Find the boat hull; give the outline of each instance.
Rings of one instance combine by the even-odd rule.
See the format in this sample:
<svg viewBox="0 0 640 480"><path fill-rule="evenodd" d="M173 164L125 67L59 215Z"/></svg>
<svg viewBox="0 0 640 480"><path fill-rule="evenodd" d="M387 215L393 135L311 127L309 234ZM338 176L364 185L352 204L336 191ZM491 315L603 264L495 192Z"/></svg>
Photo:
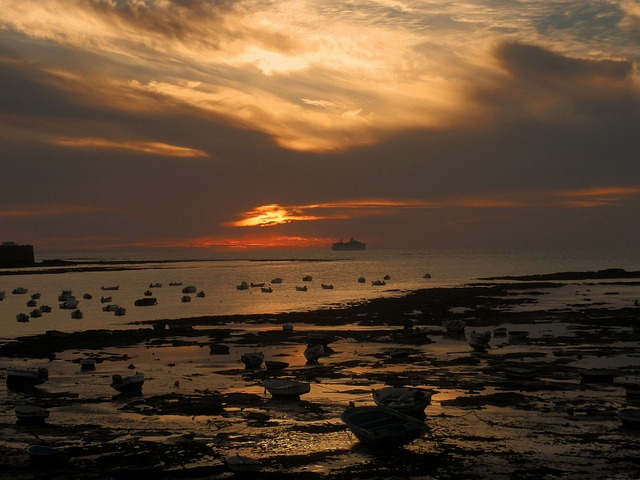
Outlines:
<svg viewBox="0 0 640 480"><path fill-rule="evenodd" d="M422 422L415 418L386 407L374 406L350 407L342 413L340 418L347 426L361 443L375 448L395 448L403 446L419 438L422 433Z"/></svg>

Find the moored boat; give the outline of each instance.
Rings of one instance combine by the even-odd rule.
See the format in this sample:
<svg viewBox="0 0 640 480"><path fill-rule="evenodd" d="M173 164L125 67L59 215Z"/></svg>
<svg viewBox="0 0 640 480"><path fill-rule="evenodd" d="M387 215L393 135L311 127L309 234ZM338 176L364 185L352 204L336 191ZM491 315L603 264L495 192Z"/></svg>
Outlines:
<svg viewBox="0 0 640 480"><path fill-rule="evenodd" d="M289 363L284 361L266 360L265 362L265 366L267 370L282 370L286 369L289 365Z"/></svg>
<svg viewBox="0 0 640 480"><path fill-rule="evenodd" d="M295 398L310 392L310 384L311 383L285 379L266 379L262 382L265 388L273 397L291 397Z"/></svg>
<svg viewBox="0 0 640 480"><path fill-rule="evenodd" d="M8 388L27 388L42 384L48 380L49 374L47 367L39 367L37 368L27 368L23 369L15 368L11 368L7 370L6 383Z"/></svg>
<svg viewBox="0 0 640 480"><path fill-rule="evenodd" d="M260 472L262 464L259 460L251 457L240 455L234 455L226 458L226 463L228 467L232 472L241 474L256 473Z"/></svg>
<svg viewBox="0 0 640 480"><path fill-rule="evenodd" d="M373 399L377 406L386 407L408 414L419 414L423 413L425 408L430 405L433 392L425 389L413 387L385 387L371 391Z"/></svg>
<svg viewBox="0 0 640 480"><path fill-rule="evenodd" d="M317 362L320 357L324 354L324 347L318 343L314 343L307 346L303 353L308 363L313 363Z"/></svg>
<svg viewBox="0 0 640 480"><path fill-rule="evenodd" d="M210 354L229 354L230 352L230 348L228 345L220 343L214 342L213 342L209 344L210 352Z"/></svg>
<svg viewBox="0 0 640 480"><path fill-rule="evenodd" d="M593 369L585 369L580 372L581 379L581 383L612 383L617 375L617 373L615 370L607 369L599 369L595 368Z"/></svg>
<svg viewBox="0 0 640 480"><path fill-rule="evenodd" d="M264 354L261 352L249 352L241 355L240 359L247 369L251 369L260 368L264 360Z"/></svg>
<svg viewBox="0 0 640 480"><path fill-rule="evenodd" d="M459 319L449 319L442 322L445 329L448 333L460 333L465 331L466 325L466 321Z"/></svg>
<svg viewBox="0 0 640 480"><path fill-rule="evenodd" d="M624 426L636 429L640 429L640 409L623 409L618 412L618 416L623 426Z"/></svg>
<svg viewBox="0 0 640 480"><path fill-rule="evenodd" d="M81 370L85 371L94 370L96 369L96 360L92 358L86 358L80 360L80 366Z"/></svg>
<svg viewBox="0 0 640 480"><path fill-rule="evenodd" d="M36 406L23 405L19 405L14 408L14 412L18 421L25 423L42 423L50 416L50 411L45 408Z"/></svg>
<svg viewBox="0 0 640 480"><path fill-rule="evenodd" d="M528 366L506 366L503 370L505 375L508 379L515 380L530 380L536 378L538 373L536 368Z"/></svg>
<svg viewBox="0 0 640 480"><path fill-rule="evenodd" d="M68 463L71 457L69 453L63 450L49 446L43 445L30 445L26 450L31 462L39 466L59 466Z"/></svg>
<svg viewBox="0 0 640 480"><path fill-rule="evenodd" d="M153 306L157 304L157 298L153 297L144 297L134 301L134 306Z"/></svg>
<svg viewBox="0 0 640 480"><path fill-rule="evenodd" d="M112 375L112 382L110 386L116 390L121 393L133 393L141 391L145 380L144 373L138 373L128 376L122 376L118 374Z"/></svg>
<svg viewBox="0 0 640 480"><path fill-rule="evenodd" d="M353 433L360 442L373 447L386 448L395 448L403 446L421 437L423 425L421 421L413 417L387 407L375 406L362 406L358 407L350 405L339 417Z"/></svg>

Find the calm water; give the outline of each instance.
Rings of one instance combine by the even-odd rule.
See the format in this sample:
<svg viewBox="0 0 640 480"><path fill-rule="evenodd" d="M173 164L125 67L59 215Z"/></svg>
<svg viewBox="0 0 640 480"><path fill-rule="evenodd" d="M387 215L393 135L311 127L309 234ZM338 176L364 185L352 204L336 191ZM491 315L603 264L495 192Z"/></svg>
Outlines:
<svg viewBox="0 0 640 480"><path fill-rule="evenodd" d="M623 253L574 251L570 252L515 251L507 252L473 251L392 251L334 252L330 250L299 250L257 253L185 253L154 256L43 254L36 260L49 259L80 260L84 262L107 260L159 261L127 266L133 269L119 271L75 272L56 274L7 274L11 270L0 270L0 291L6 291L6 298L0 302L0 339L40 333L53 329L67 331L101 328L137 328L130 323L142 320L185 318L207 315L270 313L301 311L382 296L389 296L420 288L463 285L483 277L622 268L629 271L640 270L640 253ZM83 312L83 319L71 319L71 310L59 308L58 294L69 289L80 301L78 308ZM264 293L258 287L240 291L235 288L241 281L270 284L271 279L282 278L281 284L272 284L273 293ZM42 305L49 305L53 310L25 323L16 322L16 315L21 312L28 313ZM134 306L134 300L144 297L144 291L157 282L163 286L151 289L158 305L144 307ZM102 296L112 296L111 303L125 308L127 313L123 317L103 310ZM190 303L182 302L182 288L191 285L206 295L202 298L192 294ZM41 293L35 308L26 305L34 293ZM372 280L381 280L388 275L385 286L372 286ZM12 294L16 287L27 288L26 294ZM116 291L103 291L100 287L119 286ZM307 292L296 291L295 286L307 285ZM306 274L314 277L310 283L301 281ZM321 288L322 283L334 285L331 290ZM85 293L91 294L93 299L82 299ZM361 276L366 278L365 284L356 281ZM170 282L180 282L181 286L170 286ZM432 274L430 279L423 278L426 272Z"/></svg>

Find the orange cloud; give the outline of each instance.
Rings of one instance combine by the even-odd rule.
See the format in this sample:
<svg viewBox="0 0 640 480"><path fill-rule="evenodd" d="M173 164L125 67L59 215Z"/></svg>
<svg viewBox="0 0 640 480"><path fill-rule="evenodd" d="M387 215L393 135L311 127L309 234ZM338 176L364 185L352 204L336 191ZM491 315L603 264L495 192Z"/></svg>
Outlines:
<svg viewBox="0 0 640 480"><path fill-rule="evenodd" d="M415 200L389 200L385 199L344 201L292 206L282 206L278 204L271 204L257 207L240 215L244 218L225 223L225 225L234 227L273 226L299 221L313 221L333 219L346 219L367 216L375 216L390 215L409 210L444 209L458 209L462 208L479 209L547 208L551 207L584 208L613 205L621 201L640 195L640 187L597 187L581 190L553 192L528 192L506 195L479 197L465 197L433 201ZM314 214L305 213L314 210Z"/></svg>
<svg viewBox="0 0 640 480"><path fill-rule="evenodd" d="M158 142L120 141L115 141L97 138L57 138L52 142L56 145L73 148L87 148L107 149L126 150L155 155L178 157L208 157L207 153L201 150L184 147Z"/></svg>

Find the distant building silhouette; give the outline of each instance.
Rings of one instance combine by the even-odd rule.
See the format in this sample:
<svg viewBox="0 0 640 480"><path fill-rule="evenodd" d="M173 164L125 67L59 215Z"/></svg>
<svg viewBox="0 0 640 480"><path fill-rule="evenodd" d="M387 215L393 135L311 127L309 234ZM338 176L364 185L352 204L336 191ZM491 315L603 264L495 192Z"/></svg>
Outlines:
<svg viewBox="0 0 640 480"><path fill-rule="evenodd" d="M14 242L3 242L0 245L0 267L4 268L11 267L27 267L35 265L34 249L32 245L18 245Z"/></svg>

